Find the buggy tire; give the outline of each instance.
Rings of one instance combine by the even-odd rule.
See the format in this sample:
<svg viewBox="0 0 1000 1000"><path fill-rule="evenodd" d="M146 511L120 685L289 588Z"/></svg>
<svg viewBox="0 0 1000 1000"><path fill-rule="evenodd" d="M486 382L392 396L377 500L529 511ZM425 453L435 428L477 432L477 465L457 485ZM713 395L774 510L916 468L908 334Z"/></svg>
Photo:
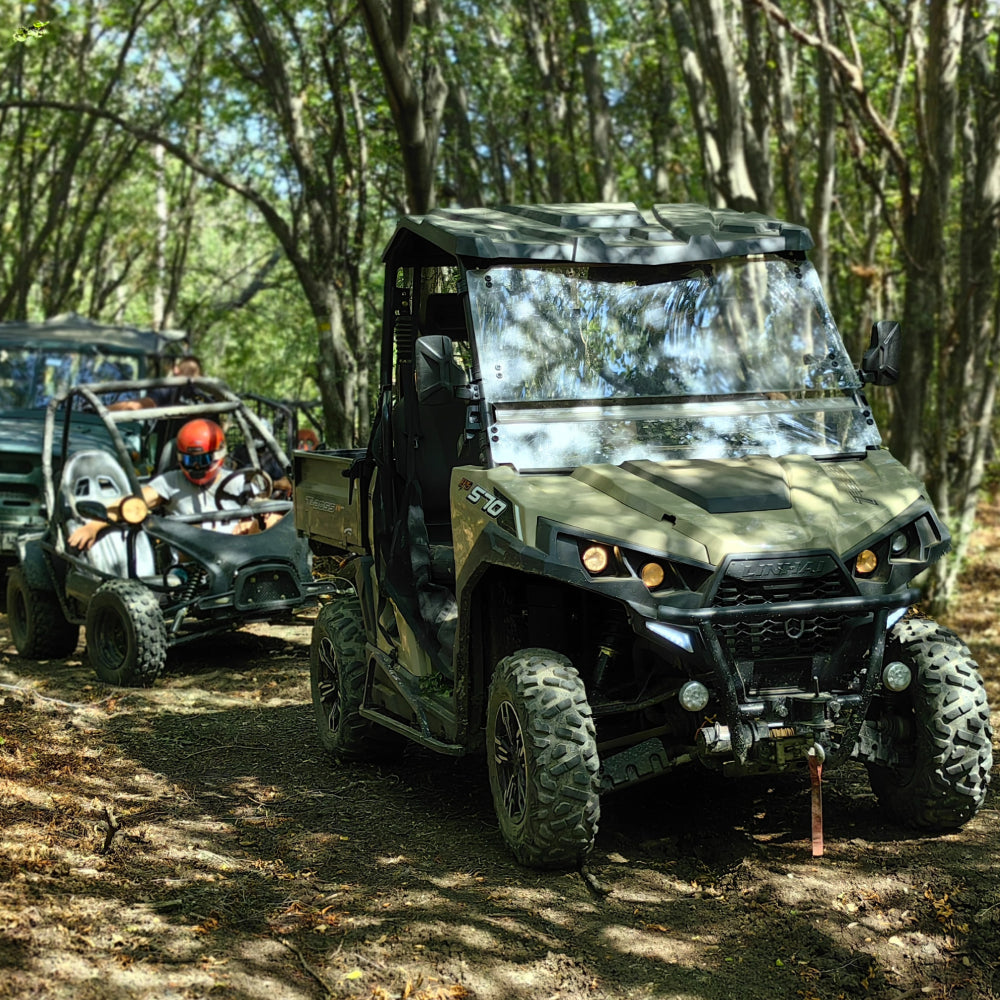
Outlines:
<svg viewBox="0 0 1000 1000"><path fill-rule="evenodd" d="M101 682L117 686L150 686L164 669L167 651L167 633L161 610L154 594L142 584L135 580L113 579L101 585L90 600L87 612L86 629L87 655Z"/></svg>
<svg viewBox="0 0 1000 1000"><path fill-rule="evenodd" d="M498 662L489 689L486 738L488 773L491 792L502 835L517 860L528 867L542 869L579 867L594 846L600 814L598 775L599 767L595 727L583 680L565 656L551 650L532 648L518 651Z"/></svg>
<svg viewBox="0 0 1000 1000"><path fill-rule="evenodd" d="M21 568L13 567L8 573L6 602L8 621L13 641L20 655L36 659L60 659L74 653L79 640L79 626L68 621L64 615L56 594L51 591L38 590L30 586Z"/></svg>
<svg viewBox="0 0 1000 1000"><path fill-rule="evenodd" d="M405 742L403 737L361 716L367 668L365 660L365 634L360 600L353 593L336 596L321 608L312 631L310 651L310 688L319 739L325 750L339 760L381 760L398 755Z"/></svg>
<svg viewBox="0 0 1000 1000"><path fill-rule="evenodd" d="M972 819L985 801L992 763L991 731L985 686L968 648L952 633L928 619L910 619L897 624L888 637L885 661L900 660L910 667L913 676L908 690L895 695L884 694L882 732L902 735L888 736L899 759L895 766L867 765L871 786L885 812L897 823L921 830L941 832L956 829Z"/></svg>

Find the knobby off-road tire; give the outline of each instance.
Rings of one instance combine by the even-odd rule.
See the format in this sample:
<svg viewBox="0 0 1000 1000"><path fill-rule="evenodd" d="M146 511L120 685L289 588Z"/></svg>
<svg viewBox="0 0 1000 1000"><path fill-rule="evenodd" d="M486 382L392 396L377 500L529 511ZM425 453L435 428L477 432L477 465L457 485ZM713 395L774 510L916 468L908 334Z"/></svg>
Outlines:
<svg viewBox="0 0 1000 1000"><path fill-rule="evenodd" d="M36 659L62 658L71 654L76 648L79 638L79 626L68 622L63 613L55 593L35 589L29 586L20 567L13 567L9 573L7 583L7 610L9 626L15 646L21 655Z"/></svg>
<svg viewBox="0 0 1000 1000"><path fill-rule="evenodd" d="M325 750L340 760L377 760L397 755L405 741L397 734L363 718L359 713L363 699L366 674L365 651L365 635L360 601L354 594L335 597L320 610L313 628L310 651L311 692L319 738Z"/></svg>
<svg viewBox="0 0 1000 1000"><path fill-rule="evenodd" d="M150 686L164 669L167 652L167 633L161 610L155 596L142 584L133 580L116 579L107 581L98 588L88 605L86 625L87 655L98 676L103 682L117 686Z"/></svg>
<svg viewBox="0 0 1000 1000"><path fill-rule="evenodd" d="M893 737L901 761L895 767L868 764L870 783L882 807L892 819L904 825L927 831L943 831L958 828L974 817L985 800L992 762L991 732L985 686L968 648L954 634L930 620L916 619L900 622L890 634L884 662L899 660L909 665L914 677L907 691L886 698L886 711L893 728L909 735Z"/></svg>
<svg viewBox="0 0 1000 1000"><path fill-rule="evenodd" d="M599 821L598 758L595 727L583 682L565 655L544 649L523 649L500 661L492 678L488 699L487 746L489 781L502 835L518 861L532 868L563 868L579 865L593 847Z"/></svg>

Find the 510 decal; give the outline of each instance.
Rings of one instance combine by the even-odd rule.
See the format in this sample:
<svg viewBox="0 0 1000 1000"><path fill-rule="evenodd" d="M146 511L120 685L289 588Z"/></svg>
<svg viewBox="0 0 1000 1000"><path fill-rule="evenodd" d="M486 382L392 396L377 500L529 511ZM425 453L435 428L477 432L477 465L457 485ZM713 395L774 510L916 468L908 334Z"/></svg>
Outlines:
<svg viewBox="0 0 1000 1000"><path fill-rule="evenodd" d="M462 479L459 483L459 488L468 491L466 497L467 501L479 507L485 514L494 519L500 516L509 506L508 502L495 496L479 486L473 484L469 479Z"/></svg>

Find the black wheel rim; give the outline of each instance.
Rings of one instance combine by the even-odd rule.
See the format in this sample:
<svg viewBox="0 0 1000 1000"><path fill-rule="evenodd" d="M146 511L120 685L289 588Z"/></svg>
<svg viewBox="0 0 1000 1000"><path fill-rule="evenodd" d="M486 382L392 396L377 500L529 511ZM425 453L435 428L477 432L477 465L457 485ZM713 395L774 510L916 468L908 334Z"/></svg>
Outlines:
<svg viewBox="0 0 1000 1000"><path fill-rule="evenodd" d="M893 720L898 733L892 737L897 756L897 762L893 768L893 772L901 785L908 785L916 773L918 750L916 710L913 701L912 692L908 692L909 697L894 707Z"/></svg>
<svg viewBox="0 0 1000 1000"><path fill-rule="evenodd" d="M526 804L527 766L523 733L514 706L508 701L504 701L497 710L493 749L493 758L499 791L505 813L515 822L523 818Z"/></svg>
<svg viewBox="0 0 1000 1000"><path fill-rule="evenodd" d="M27 636L28 609L27 600L23 591L19 588L14 591L11 610L12 614L10 624L11 630L15 640L22 640Z"/></svg>
<svg viewBox="0 0 1000 1000"><path fill-rule="evenodd" d="M97 633L87 640L95 647L98 659L108 670L117 670L127 661L130 644L128 630L122 618L117 614L103 610L95 619L93 631Z"/></svg>
<svg viewBox="0 0 1000 1000"><path fill-rule="evenodd" d="M317 693L327 720L328 729L333 733L339 732L342 710L342 700L340 694L335 653L330 638L323 638L319 644L318 659Z"/></svg>

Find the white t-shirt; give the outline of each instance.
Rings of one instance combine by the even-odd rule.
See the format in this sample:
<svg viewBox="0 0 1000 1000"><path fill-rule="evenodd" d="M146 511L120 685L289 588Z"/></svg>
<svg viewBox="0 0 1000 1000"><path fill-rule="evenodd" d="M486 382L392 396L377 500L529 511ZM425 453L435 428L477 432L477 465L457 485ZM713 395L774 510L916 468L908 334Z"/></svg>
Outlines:
<svg viewBox="0 0 1000 1000"><path fill-rule="evenodd" d="M201 486L191 483L180 469L174 469L153 478L148 485L164 500L163 509L167 514L185 515L216 512L220 506L216 499L216 489L227 477L228 471L223 468L211 483ZM234 478L226 485L226 496L222 499L221 509L237 509L240 505L230 497L241 493L247 483L242 475ZM238 521L231 519L227 521L200 521L200 526L213 530L231 533Z"/></svg>

